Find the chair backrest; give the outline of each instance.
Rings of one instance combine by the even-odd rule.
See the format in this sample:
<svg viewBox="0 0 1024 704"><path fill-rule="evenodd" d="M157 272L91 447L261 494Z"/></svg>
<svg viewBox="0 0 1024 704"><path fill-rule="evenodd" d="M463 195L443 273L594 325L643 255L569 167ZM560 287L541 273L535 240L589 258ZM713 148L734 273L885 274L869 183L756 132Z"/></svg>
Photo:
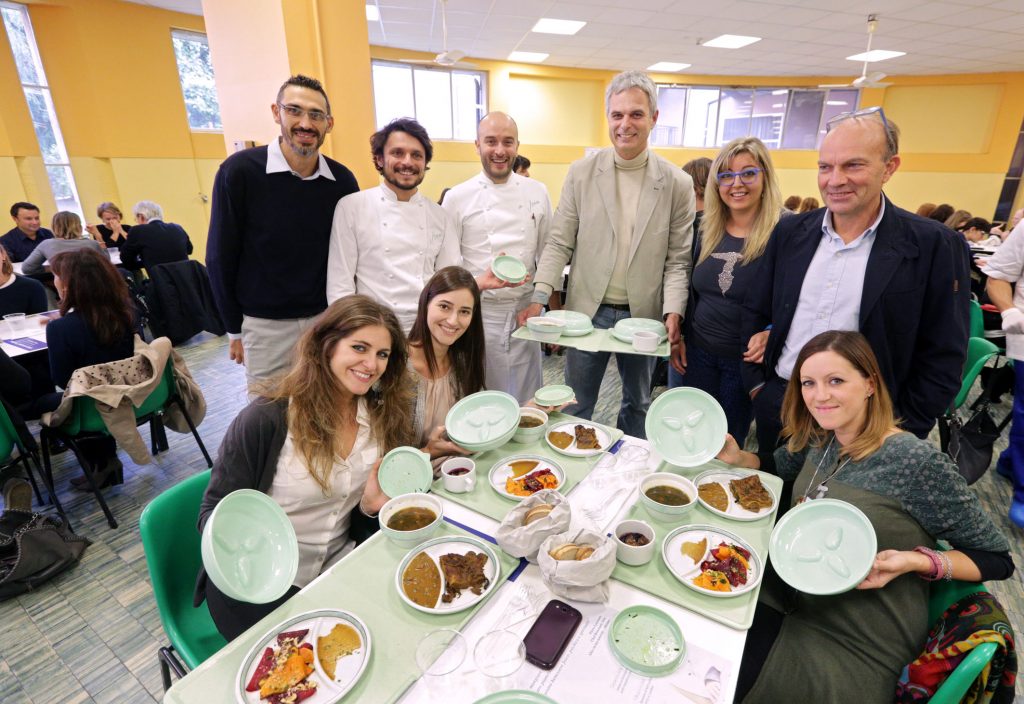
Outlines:
<svg viewBox="0 0 1024 704"><path fill-rule="evenodd" d="M963 372L961 388L952 404L954 409L960 408L966 400L969 392L975 381L980 374L982 369L989 360L997 355L999 351L998 347L988 340L977 337L970 337L968 344L968 353Z"/></svg>
<svg viewBox="0 0 1024 704"><path fill-rule="evenodd" d="M970 332L969 334L971 338L984 338L984 314L980 304L977 300L970 300Z"/></svg>
<svg viewBox="0 0 1024 704"><path fill-rule="evenodd" d="M0 464L4 463L11 455L15 447L22 449L18 434L2 402L0 402Z"/></svg>
<svg viewBox="0 0 1024 704"><path fill-rule="evenodd" d="M929 701L932 704L956 704L960 701L971 685L998 650L996 643L985 643L974 648L948 676ZM983 583L975 583L956 580L944 581L932 582L929 599L929 622L933 625L938 622L945 610L959 600L971 594L988 591Z"/></svg>
<svg viewBox="0 0 1024 704"><path fill-rule="evenodd" d="M208 470L192 476L163 492L147 505L141 515L139 525L153 590L164 629L169 639L189 668L194 668L227 643L215 628L206 603L195 609L192 604L195 581L202 565L200 535L196 527L201 501L212 473Z"/></svg>
<svg viewBox="0 0 1024 704"><path fill-rule="evenodd" d="M107 433L107 429L92 398L80 396L73 400L72 412L60 428L65 432L73 436L83 432L98 432ZM144 417L164 407L174 387L173 366L169 358L158 385L143 402L141 406L134 409L136 418Z"/></svg>

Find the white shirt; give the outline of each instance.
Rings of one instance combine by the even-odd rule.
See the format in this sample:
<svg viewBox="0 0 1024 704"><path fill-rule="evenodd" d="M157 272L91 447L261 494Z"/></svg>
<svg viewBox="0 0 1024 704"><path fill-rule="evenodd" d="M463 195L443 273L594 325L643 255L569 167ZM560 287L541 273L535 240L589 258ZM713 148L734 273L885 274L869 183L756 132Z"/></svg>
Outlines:
<svg viewBox="0 0 1024 704"><path fill-rule="evenodd" d="M431 276L445 266L462 264L460 244L450 217L435 203L417 192L408 202L401 202L389 187L380 186L343 197L337 205L333 221L329 253L326 296L329 304L341 297L355 293L364 294L392 307L406 333L410 330L415 320L419 295Z"/></svg>
<svg viewBox="0 0 1024 704"><path fill-rule="evenodd" d="M379 454L378 446L371 433L369 416L365 400L360 399L357 412L357 434L349 457L345 459L336 457L330 480L331 492L326 496L309 471L301 455L295 446L290 432L287 436L277 463L276 470L268 495L284 509L294 528L297 538L299 553L298 570L293 584L301 589L354 548L354 542L348 539L350 515L360 500L371 469Z"/></svg>
<svg viewBox="0 0 1024 704"><path fill-rule="evenodd" d="M506 183L496 184L482 172L476 176L451 188L446 194L442 207L451 217L461 244L466 267L476 276L484 272L492 259L503 252L522 260L532 278L547 238L551 220L551 205L546 187L539 181L512 174ZM488 303L519 303L527 301L532 293L532 284L482 292L485 307Z"/></svg>
<svg viewBox="0 0 1024 704"><path fill-rule="evenodd" d="M1006 239L987 260L986 264L980 268L981 272L994 279L1014 283L1013 305L1019 309L1024 310L1024 220L1011 231ZM1006 334L1007 356L1015 360L1024 360L1024 334Z"/></svg>
<svg viewBox="0 0 1024 704"><path fill-rule="evenodd" d="M336 180L327 163L326 159L322 154L318 153L318 168L314 173L307 177L302 176L291 168L284 156L280 144L280 137L268 143L268 151L267 164L265 173L269 174L281 172L289 172L303 180L313 180L321 176L329 179L333 181Z"/></svg>
<svg viewBox="0 0 1024 704"><path fill-rule="evenodd" d="M859 316L868 259L876 237L876 230L884 214L885 203L882 197L880 211L874 222L857 238L846 244L833 228L831 212L827 210L823 219L821 240L804 277L797 306L776 370L778 377L788 380L792 374L799 352L807 342L817 334L830 330L859 330Z"/></svg>

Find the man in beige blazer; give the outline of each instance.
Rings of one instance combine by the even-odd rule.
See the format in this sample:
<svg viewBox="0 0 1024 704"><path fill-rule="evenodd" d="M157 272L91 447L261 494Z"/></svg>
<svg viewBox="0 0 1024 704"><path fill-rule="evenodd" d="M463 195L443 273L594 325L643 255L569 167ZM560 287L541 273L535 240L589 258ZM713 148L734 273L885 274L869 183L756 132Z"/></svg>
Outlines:
<svg viewBox="0 0 1024 704"><path fill-rule="evenodd" d="M648 137L657 120L657 88L645 73L629 70L614 77L606 93L606 113L612 146L571 164L537 270L532 304L519 314L520 326L532 315L538 315L562 277L563 268L571 259L572 267L565 307L592 317L595 328L612 328L621 318L638 317L665 320L671 342L678 341L688 293L695 198L692 181L687 174L648 148ZM650 384L655 358L636 354L615 355L624 393L617 426L628 434L645 438L644 422L650 402ZM591 418L610 353L569 350L566 357L566 382L575 390L577 403L566 411L587 419Z"/></svg>

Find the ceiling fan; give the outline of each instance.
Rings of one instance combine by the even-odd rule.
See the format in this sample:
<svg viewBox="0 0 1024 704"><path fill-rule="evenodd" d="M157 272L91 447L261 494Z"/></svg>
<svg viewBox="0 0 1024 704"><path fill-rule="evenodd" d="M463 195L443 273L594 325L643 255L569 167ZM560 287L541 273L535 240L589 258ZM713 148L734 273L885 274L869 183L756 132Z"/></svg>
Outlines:
<svg viewBox="0 0 1024 704"><path fill-rule="evenodd" d="M447 12L447 0L439 0L441 8L442 32L442 52L436 55L434 59L428 60L400 59L403 63L407 63L448 68L477 68L476 64L469 62L465 62L461 60L466 54L459 50L449 50L448 45Z"/></svg>
<svg viewBox="0 0 1024 704"><path fill-rule="evenodd" d="M820 84L818 88L877 88L890 86L891 83L881 82L888 75L882 72L876 72L868 73L868 67L869 61L865 61L862 70L862 74L847 84ZM872 14L868 16L868 23L867 28L868 36L866 52L871 52L872 40L878 24L877 15Z"/></svg>

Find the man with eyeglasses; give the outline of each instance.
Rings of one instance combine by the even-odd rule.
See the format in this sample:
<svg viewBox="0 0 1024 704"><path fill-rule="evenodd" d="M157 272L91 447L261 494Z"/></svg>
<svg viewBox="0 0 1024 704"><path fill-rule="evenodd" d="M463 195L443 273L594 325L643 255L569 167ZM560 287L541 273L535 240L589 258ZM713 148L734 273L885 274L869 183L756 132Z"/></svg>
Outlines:
<svg viewBox="0 0 1024 704"><path fill-rule="evenodd" d="M327 305L325 293L332 214L340 198L360 190L352 171L318 151L333 126L329 100L319 80L296 74L283 83L271 108L274 121L280 126L280 136L268 145L242 150L224 161L215 178L206 258L215 299L230 337L229 358L245 366L249 383L269 378L288 367L294 342Z"/></svg>
<svg viewBox="0 0 1024 704"><path fill-rule="evenodd" d="M800 350L811 337L826 330L859 330L868 339L877 358L903 428L924 438L959 390L968 337L969 264L959 235L937 223L896 207L881 191L900 165L897 126L886 118L881 108L871 108L831 119L819 150L818 183L826 208L780 219L765 251L761 276L746 297L742 329L746 337L770 328L762 364L744 364L744 382L753 399L762 467L774 468L772 453L779 441L782 397Z"/></svg>
<svg viewBox="0 0 1024 704"><path fill-rule="evenodd" d="M553 220L550 235L538 265L532 304L519 314L519 324L538 314L552 292L560 288L564 268L571 258L572 267L564 308L591 316L595 328L613 328L618 321L632 317L664 320L671 343L677 343L688 294L695 198L692 181L687 174L649 149L648 138L658 118L656 85L643 71L628 71L614 76L606 92L606 114L612 146L571 164ZM615 354L622 385L622 400L616 425L629 435L646 438L645 421L650 401L650 386L655 358L634 354ZM575 390L577 403L566 411L588 420L592 416L610 353L567 350L565 382Z"/></svg>

